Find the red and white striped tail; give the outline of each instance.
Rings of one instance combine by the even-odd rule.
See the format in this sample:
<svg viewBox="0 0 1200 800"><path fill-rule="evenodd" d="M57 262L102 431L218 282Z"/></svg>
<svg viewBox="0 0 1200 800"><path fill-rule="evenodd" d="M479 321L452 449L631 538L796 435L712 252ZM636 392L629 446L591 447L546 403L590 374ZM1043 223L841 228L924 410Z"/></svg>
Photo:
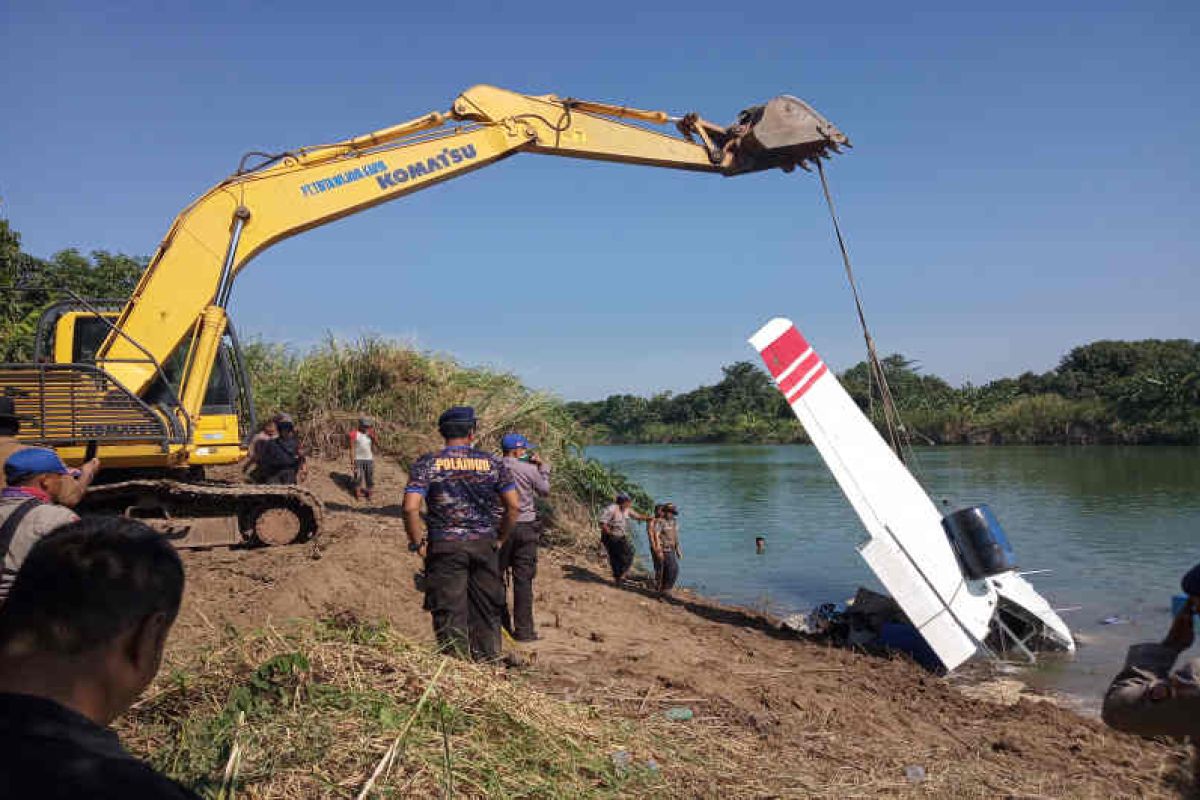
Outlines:
<svg viewBox="0 0 1200 800"><path fill-rule="evenodd" d="M784 331L761 351L761 355L781 391L789 403L796 403L822 377L828 372L827 366L802 335L793 325L789 325Z"/></svg>
<svg viewBox="0 0 1200 800"><path fill-rule="evenodd" d="M964 578L940 524L940 514L924 491L898 459L813 348L789 320L777 318L767 323L750 340L871 537L859 552L949 670L971 657L988 631L995 592L984 586L973 592L964 590Z"/></svg>

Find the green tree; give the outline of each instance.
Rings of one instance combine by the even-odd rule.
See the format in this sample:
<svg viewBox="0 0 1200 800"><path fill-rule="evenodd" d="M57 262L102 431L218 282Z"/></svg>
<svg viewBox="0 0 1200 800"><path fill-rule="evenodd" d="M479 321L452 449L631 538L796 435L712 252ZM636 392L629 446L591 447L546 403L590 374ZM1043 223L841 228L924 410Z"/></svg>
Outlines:
<svg viewBox="0 0 1200 800"><path fill-rule="evenodd" d="M0 361L25 361L33 358L33 346L38 321L46 307L57 300L66 299L68 290L86 299L107 299L124 300L132 291L145 268L147 260L99 250L86 257L74 249L62 250L46 261L21 251L19 234L11 228L7 220L0 219Z"/></svg>

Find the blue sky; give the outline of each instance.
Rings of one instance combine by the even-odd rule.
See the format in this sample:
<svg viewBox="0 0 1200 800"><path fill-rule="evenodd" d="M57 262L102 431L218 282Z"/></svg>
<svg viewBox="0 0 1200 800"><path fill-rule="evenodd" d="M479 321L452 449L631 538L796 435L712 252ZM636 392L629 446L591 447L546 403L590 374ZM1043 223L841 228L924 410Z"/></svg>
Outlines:
<svg viewBox="0 0 1200 800"><path fill-rule="evenodd" d="M5 111L0 122L0 208L36 255L71 247L149 254L183 205L234 169L243 151L282 149L356 135L448 106L459 91L477 83L686 112L727 123L740 109L786 91L807 100L849 135L856 146L828 168L879 348L904 353L955 382L1050 368L1068 348L1097 338L1200 337L1195 304L1200 291L1200 36L1200 3L1151 1L1114 4L730 3L483 4L129 3L8 3L0 6L0 71L4 75ZM744 340L768 317L790 315L835 368L846 368L863 356L860 336L815 176L777 172L733 178L520 155L493 167L288 240L255 259L236 285L232 312L242 331L303 345L334 335L382 334L507 370L569 399L687 389L719 379L721 365L754 356Z"/></svg>

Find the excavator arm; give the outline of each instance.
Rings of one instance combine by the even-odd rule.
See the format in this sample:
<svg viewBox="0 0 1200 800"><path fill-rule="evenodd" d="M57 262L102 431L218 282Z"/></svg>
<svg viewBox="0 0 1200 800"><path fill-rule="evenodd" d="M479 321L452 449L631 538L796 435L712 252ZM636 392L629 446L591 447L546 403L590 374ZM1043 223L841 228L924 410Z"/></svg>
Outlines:
<svg viewBox="0 0 1200 800"><path fill-rule="evenodd" d="M97 362L115 380L140 396L161 372L159 368L181 345L189 345L179 396L183 415L196 419L227 322L226 309L234 277L256 254L282 239L441 182L466 174L517 153L526 152L731 175L778 167L788 171L849 144L845 136L804 102L785 95L743 112L736 124L724 128L698 118L546 96L528 96L481 84L460 94L448 112L437 112L366 135L269 157L258 167L240 169L195 201L176 218L97 356ZM676 125L678 134L649 129L643 124Z"/></svg>

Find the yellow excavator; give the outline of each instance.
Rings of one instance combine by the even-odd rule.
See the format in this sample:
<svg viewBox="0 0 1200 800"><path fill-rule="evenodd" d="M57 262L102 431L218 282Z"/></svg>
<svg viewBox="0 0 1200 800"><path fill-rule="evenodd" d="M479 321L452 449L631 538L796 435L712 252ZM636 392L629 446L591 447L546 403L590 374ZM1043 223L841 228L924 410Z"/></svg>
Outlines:
<svg viewBox="0 0 1200 800"><path fill-rule="evenodd" d="M776 168L788 171L807 166L849 144L847 137L803 101L785 95L742 111L733 125L719 126L690 113L682 116L554 96L530 96L480 84L458 95L448 112L438 112L351 139L274 154L247 153L236 171L178 214L129 300L110 304L76 297L47 309L39 327L35 363L0 365L0 391L14 398L18 413L27 419L20 437L28 443L55 447L69 464L100 456L107 482L91 487L82 510L134 516L148 521L180 547L211 547L245 543L284 544L309 538L320 530L322 505L312 493L299 486L253 486L204 480L204 467L233 464L245 457L248 438L255 426L254 407L235 333L225 313L235 277L259 252L284 238L473 171L519 153L554 155L733 176Z"/></svg>

